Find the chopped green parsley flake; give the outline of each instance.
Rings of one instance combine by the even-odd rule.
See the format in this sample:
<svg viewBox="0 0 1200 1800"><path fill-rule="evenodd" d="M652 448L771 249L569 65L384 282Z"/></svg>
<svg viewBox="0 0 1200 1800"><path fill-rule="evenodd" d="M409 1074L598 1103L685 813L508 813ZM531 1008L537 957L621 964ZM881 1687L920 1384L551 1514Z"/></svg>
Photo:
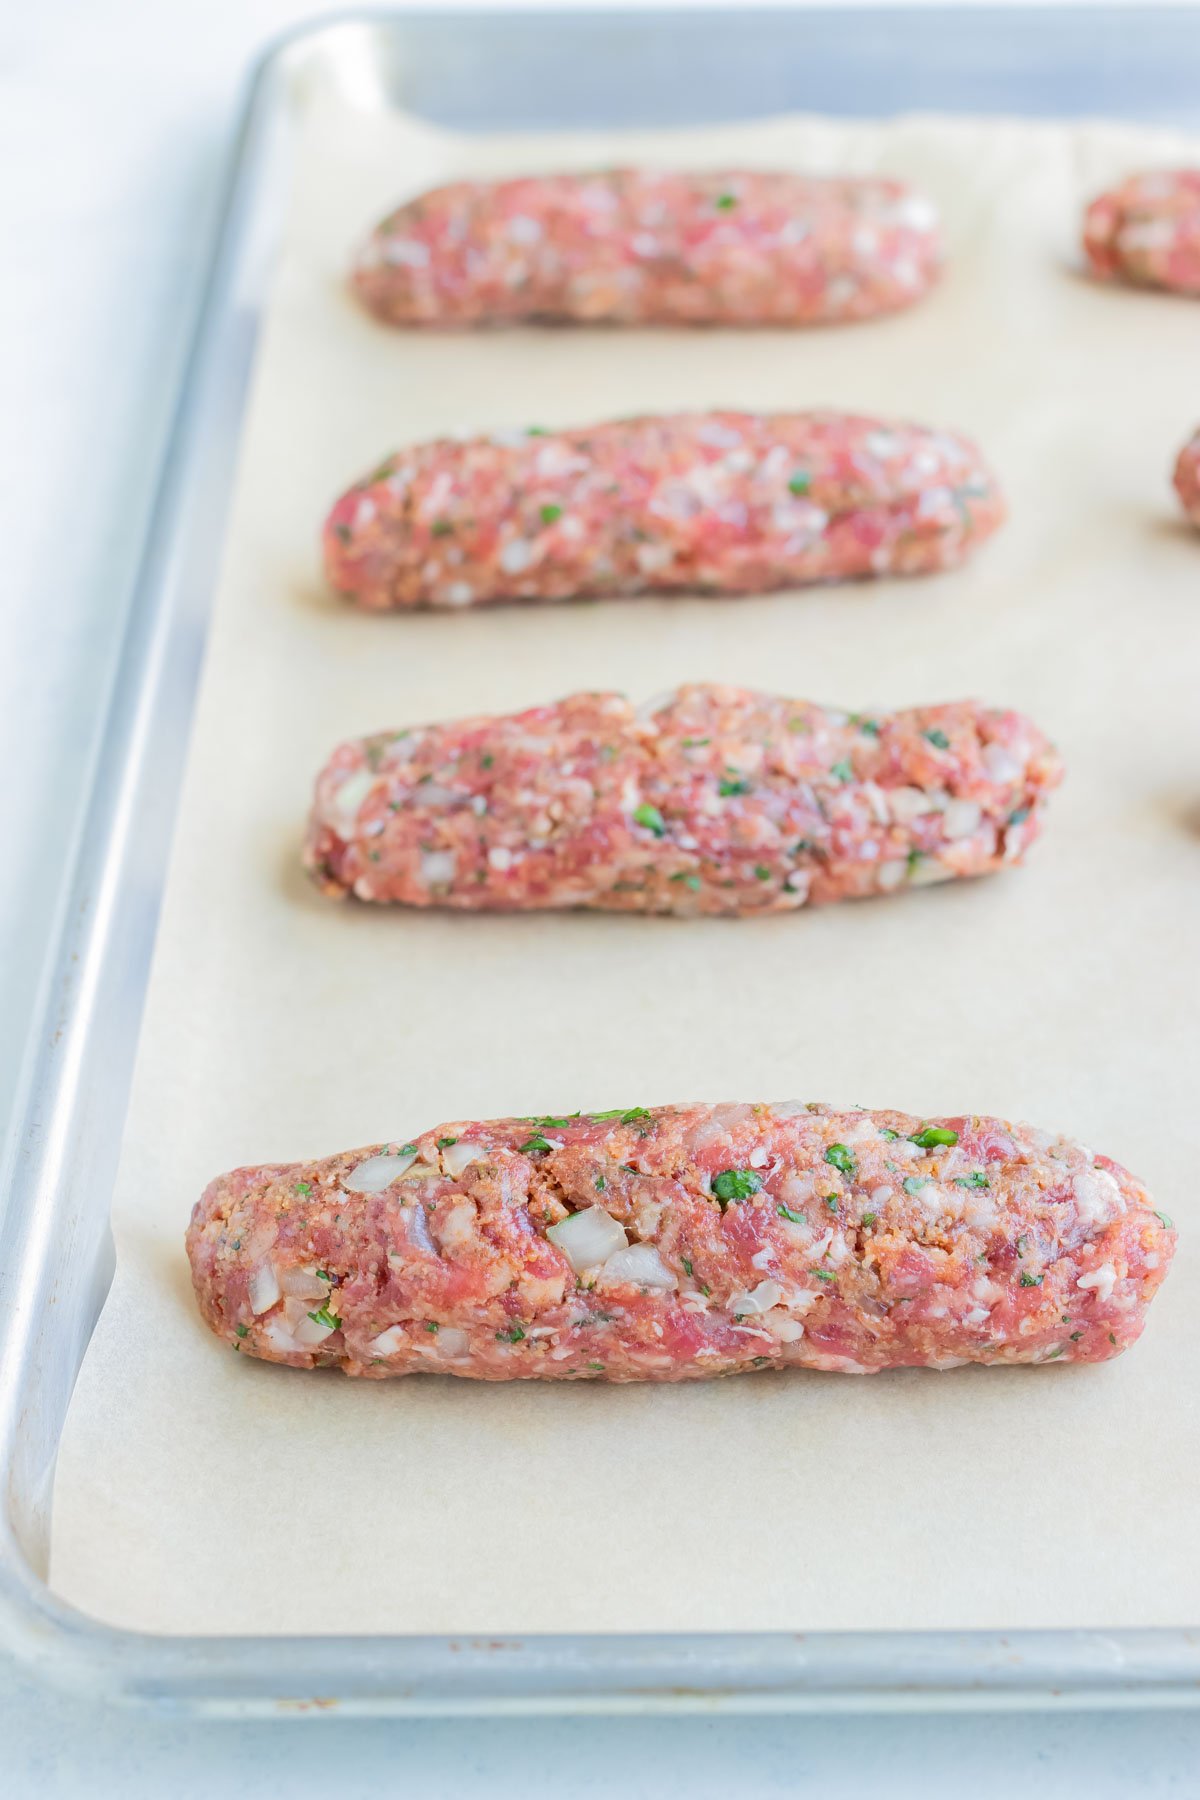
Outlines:
<svg viewBox="0 0 1200 1800"><path fill-rule="evenodd" d="M988 1177L981 1171L974 1171L968 1176L954 1178L955 1184L972 1189L980 1189L989 1187Z"/></svg>
<svg viewBox="0 0 1200 1800"><path fill-rule="evenodd" d="M693 738L686 738L682 740L682 747L687 748L707 746L712 742L710 737Z"/></svg>
<svg viewBox="0 0 1200 1800"><path fill-rule="evenodd" d="M728 1169L718 1173L713 1180L713 1191L723 1209L731 1202L744 1200L762 1189L762 1179L754 1170Z"/></svg>
<svg viewBox="0 0 1200 1800"><path fill-rule="evenodd" d="M908 1141L920 1148L928 1150L938 1147L954 1147L958 1142L958 1132L949 1129L930 1126L926 1126L919 1132L910 1136Z"/></svg>
<svg viewBox="0 0 1200 1800"><path fill-rule="evenodd" d="M844 783L849 783L855 778L850 759L841 759L832 766L830 772L835 778Z"/></svg>
<svg viewBox="0 0 1200 1800"><path fill-rule="evenodd" d="M459 1141L457 1137L448 1136L437 1139L437 1149L444 1149L453 1146Z"/></svg>
<svg viewBox="0 0 1200 1800"><path fill-rule="evenodd" d="M443 519L438 519L433 522L431 529L431 535L436 538L444 537L453 533L454 527L450 521Z"/></svg>
<svg viewBox="0 0 1200 1800"><path fill-rule="evenodd" d="M1006 823L1010 827L1015 827L1025 822L1030 815L1031 808L1027 805L1016 809L1009 817Z"/></svg>
<svg viewBox="0 0 1200 1800"><path fill-rule="evenodd" d="M948 750L950 746L950 739L939 729L935 728L922 733L926 740L939 750Z"/></svg>
<svg viewBox="0 0 1200 1800"><path fill-rule="evenodd" d="M520 1154L539 1154L549 1152L552 1146L540 1132L534 1134L519 1147Z"/></svg>
<svg viewBox="0 0 1200 1800"><path fill-rule="evenodd" d="M723 193L716 198L716 207L720 210L731 210L737 205L737 198L734 194L728 193Z"/></svg>
<svg viewBox="0 0 1200 1800"><path fill-rule="evenodd" d="M873 1225L877 1221L878 1215L874 1212L867 1212L862 1215L862 1224L865 1226Z"/></svg>
<svg viewBox="0 0 1200 1800"><path fill-rule="evenodd" d="M1027 1288L1041 1285L1044 1279L1044 1274L1033 1275L1023 1270L1020 1276L1020 1286Z"/></svg>
<svg viewBox="0 0 1200 1800"><path fill-rule="evenodd" d="M815 1276L820 1280L827 1282L833 1282L836 1278L833 1272L817 1268L812 1268L809 1272Z"/></svg>
<svg viewBox="0 0 1200 1800"><path fill-rule="evenodd" d="M793 495L800 496L809 492L811 485L811 477L806 471L798 470L793 473L788 483L789 490Z"/></svg>
<svg viewBox="0 0 1200 1800"><path fill-rule="evenodd" d="M306 1197L312 1193L312 1184L306 1181L299 1181L294 1184L294 1191L299 1194Z"/></svg>
<svg viewBox="0 0 1200 1800"><path fill-rule="evenodd" d="M880 734L880 727L877 721L871 718L855 714L850 714L850 723L854 724L862 734L877 738Z"/></svg>
<svg viewBox="0 0 1200 1800"><path fill-rule="evenodd" d="M315 1311L309 1312L308 1316L315 1322L331 1330L336 1330L340 1328L342 1321L340 1317L332 1312L326 1305Z"/></svg>
<svg viewBox="0 0 1200 1800"><path fill-rule="evenodd" d="M482 769L489 769L493 766L495 758L493 754L489 752L484 754L480 760Z"/></svg>
<svg viewBox="0 0 1200 1800"><path fill-rule="evenodd" d="M1071 1341L1076 1342L1080 1341L1084 1335L1082 1331L1077 1331L1072 1333L1071 1334Z"/></svg>
<svg viewBox="0 0 1200 1800"><path fill-rule="evenodd" d="M562 515L563 510L562 506L555 503L548 503L541 506L540 515L542 523L548 525L555 523Z"/></svg>
<svg viewBox="0 0 1200 1800"><path fill-rule="evenodd" d="M685 1256L680 1258L682 1266L686 1274L691 1278L694 1272L692 1260Z"/></svg>
<svg viewBox="0 0 1200 1800"><path fill-rule="evenodd" d="M670 882L683 884L693 891L700 891L702 884L701 879L698 875L681 871L673 874L669 878Z"/></svg>
<svg viewBox="0 0 1200 1800"><path fill-rule="evenodd" d="M781 1202L777 1204L777 1214L794 1223L806 1223L805 1215L801 1212L792 1209Z"/></svg>
<svg viewBox="0 0 1200 1800"><path fill-rule="evenodd" d="M514 1344L523 1340L526 1334L522 1326L514 1323L508 1330L495 1333L497 1340L507 1341Z"/></svg>
<svg viewBox="0 0 1200 1800"><path fill-rule="evenodd" d="M928 1178L923 1177L909 1176L904 1179L903 1184L904 1191L912 1196L917 1195L923 1187L928 1184Z"/></svg>
<svg viewBox="0 0 1200 1800"><path fill-rule="evenodd" d="M633 811L632 818L635 823L651 831L658 837L663 837L665 830L665 823L661 812L657 806L644 801Z"/></svg>
<svg viewBox="0 0 1200 1800"><path fill-rule="evenodd" d="M838 1207L838 1196L835 1194L829 1194L824 1197L826 1206L832 1210L837 1211Z"/></svg>
<svg viewBox="0 0 1200 1800"><path fill-rule="evenodd" d="M244 1324L239 1323L235 1328L236 1334L239 1339L244 1338L248 1333L248 1327Z"/></svg>
<svg viewBox="0 0 1200 1800"><path fill-rule="evenodd" d="M435 1321L426 1321L425 1328L427 1332L436 1334L439 1329L439 1323Z"/></svg>
<svg viewBox="0 0 1200 1800"><path fill-rule="evenodd" d="M594 1186L596 1190L603 1191L606 1187L606 1177L602 1174L595 1178Z"/></svg>
<svg viewBox="0 0 1200 1800"><path fill-rule="evenodd" d="M824 1161L837 1169L849 1178L853 1178L857 1168L856 1160L852 1151L843 1143L835 1143L826 1148L824 1155Z"/></svg>
<svg viewBox="0 0 1200 1800"><path fill-rule="evenodd" d="M1154 1215L1167 1229L1174 1229L1173 1220L1163 1212L1155 1210Z"/></svg>
<svg viewBox="0 0 1200 1800"><path fill-rule="evenodd" d="M719 781L718 792L721 797L730 797L747 794L751 791L751 783L745 779L724 777Z"/></svg>
<svg viewBox="0 0 1200 1800"><path fill-rule="evenodd" d="M760 864L755 866L754 871L754 875L759 882L771 880L772 872L770 868L764 865Z"/></svg>
<svg viewBox="0 0 1200 1800"><path fill-rule="evenodd" d="M880 1128L880 1134L885 1140L894 1141L898 1138L898 1133L889 1128Z"/></svg>

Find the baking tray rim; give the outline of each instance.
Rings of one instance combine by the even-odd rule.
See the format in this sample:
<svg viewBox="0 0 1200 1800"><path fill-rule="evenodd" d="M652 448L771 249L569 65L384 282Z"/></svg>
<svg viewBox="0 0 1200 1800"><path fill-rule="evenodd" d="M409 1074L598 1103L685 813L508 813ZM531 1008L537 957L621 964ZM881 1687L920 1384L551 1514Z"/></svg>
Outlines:
<svg viewBox="0 0 1200 1800"><path fill-rule="evenodd" d="M113 1258L96 1169L115 1171L115 1151L91 1164L87 1096L103 1061L118 1091L121 1117L107 1128L119 1140L170 842L169 811L145 807L149 754L172 717L175 755L154 765L181 778L211 601L214 570L188 561L187 540L201 522L223 521L233 478L232 453L244 415L262 288L256 289L249 330L239 286L261 252L266 169L286 137L288 96L298 72L351 45L356 55L389 38L393 58L409 24L451 33L497 14L344 13L299 26L270 43L253 69L240 113L205 284L89 785L89 803L75 840L5 1149L0 1239L0 1646L39 1676L87 1696L194 1715L601 1713L679 1711L879 1711L1069 1706L1188 1707L1200 1701L1200 1629L567 1634L515 1636L168 1637L106 1625L59 1599L38 1572L60 1416L48 1439L37 1401L50 1387L64 1414L76 1371L52 1373L49 1316L74 1317L80 1355L98 1312ZM211 426L222 419L234 430L213 483ZM107 1027L102 1018L118 970L135 975ZM638 29L670 15L620 13L624 32ZM691 14L690 29L733 12L703 11ZM538 31L553 30L556 14L537 12ZM188 624L199 626L199 642L186 643Z"/></svg>

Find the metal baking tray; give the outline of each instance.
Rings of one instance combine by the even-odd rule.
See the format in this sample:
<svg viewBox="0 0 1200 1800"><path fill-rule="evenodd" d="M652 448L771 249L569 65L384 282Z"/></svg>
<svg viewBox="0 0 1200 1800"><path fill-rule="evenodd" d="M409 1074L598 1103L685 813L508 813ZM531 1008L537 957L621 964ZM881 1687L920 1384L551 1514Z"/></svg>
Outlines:
<svg viewBox="0 0 1200 1800"><path fill-rule="evenodd" d="M332 1706L359 1713L892 1709L1048 1705L1194 1705L1200 1698L1200 1630L553 1636L483 1641L424 1637L169 1638L112 1629L61 1603L44 1584L54 1457L72 1388L113 1271L109 1206L252 358L278 239L299 120L325 92L364 109L396 104L459 128L697 123L798 109L867 117L906 110L1114 117L1194 126L1200 119L1200 35L1188 13L1152 9L1074 10L716 12L352 16L307 29L270 48L256 69L242 110L209 278L162 475L70 877L57 897L57 930L5 1152L0 1252L0 1646L48 1678L91 1695L194 1714L282 1714Z"/></svg>

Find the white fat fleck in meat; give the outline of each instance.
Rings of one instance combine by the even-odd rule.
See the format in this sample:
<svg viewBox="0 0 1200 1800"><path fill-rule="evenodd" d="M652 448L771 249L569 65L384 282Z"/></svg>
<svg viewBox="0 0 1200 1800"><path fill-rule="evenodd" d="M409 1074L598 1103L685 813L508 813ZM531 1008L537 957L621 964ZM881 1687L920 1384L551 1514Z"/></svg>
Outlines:
<svg viewBox="0 0 1200 1800"><path fill-rule="evenodd" d="M1116 1271L1112 1264L1106 1262L1094 1270L1078 1278L1076 1285L1082 1289L1094 1289L1098 1300L1103 1303L1111 1299L1117 1279Z"/></svg>
<svg viewBox="0 0 1200 1800"><path fill-rule="evenodd" d="M953 492L949 488L932 486L922 489L917 499L915 510L916 517L920 519L934 518L950 512L957 517Z"/></svg>
<svg viewBox="0 0 1200 1800"><path fill-rule="evenodd" d="M772 1267L775 1261L775 1250L768 1244L751 1256L751 1265L761 1272L768 1270Z"/></svg>
<svg viewBox="0 0 1200 1800"><path fill-rule="evenodd" d="M892 891L903 882L907 874L907 862L902 860L888 860L881 863L877 872L877 884L885 891Z"/></svg>
<svg viewBox="0 0 1200 1800"><path fill-rule="evenodd" d="M1003 1297L1004 1289L987 1277L980 1275L972 1284L971 1291L974 1298L981 1302L993 1304Z"/></svg>
<svg viewBox="0 0 1200 1800"><path fill-rule="evenodd" d="M747 1160L750 1167L756 1169L764 1167L770 1161L770 1153L765 1146L758 1145L750 1154Z"/></svg>
<svg viewBox="0 0 1200 1800"><path fill-rule="evenodd" d="M901 454L905 448L905 439L898 434L885 431L874 431L867 434L864 440L864 446L870 455L886 460Z"/></svg>
<svg viewBox="0 0 1200 1800"><path fill-rule="evenodd" d="M811 886L811 873L804 870L792 870L785 879L785 886L800 898L805 899Z"/></svg>
<svg viewBox="0 0 1200 1800"><path fill-rule="evenodd" d="M972 1326L978 1326L986 1323L990 1317L989 1309L981 1306L975 1306L963 1315L962 1323Z"/></svg>
<svg viewBox="0 0 1200 1800"><path fill-rule="evenodd" d="M488 851L487 859L489 866L497 872L505 872L512 866L515 859L512 851L503 846L496 846Z"/></svg>
<svg viewBox="0 0 1200 1800"><path fill-rule="evenodd" d="M790 1318L787 1314L777 1311L773 1311L763 1317L762 1323L771 1334L782 1343L791 1343L803 1338L806 1328L800 1321Z"/></svg>
<svg viewBox="0 0 1200 1800"><path fill-rule="evenodd" d="M1117 1182L1107 1171L1097 1169L1077 1174L1072 1178L1072 1190L1080 1220L1091 1226L1106 1224L1126 1210L1126 1203Z"/></svg>
<svg viewBox="0 0 1200 1800"><path fill-rule="evenodd" d="M471 604L475 598L475 591L471 584L464 581L459 581L451 584L440 591L439 596L443 604L454 606L466 606Z"/></svg>

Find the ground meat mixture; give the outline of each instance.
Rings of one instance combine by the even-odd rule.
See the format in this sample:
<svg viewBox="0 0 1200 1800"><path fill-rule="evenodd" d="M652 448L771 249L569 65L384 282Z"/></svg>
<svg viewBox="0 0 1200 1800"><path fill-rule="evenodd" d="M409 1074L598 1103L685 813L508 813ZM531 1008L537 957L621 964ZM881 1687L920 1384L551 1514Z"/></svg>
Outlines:
<svg viewBox="0 0 1200 1800"><path fill-rule="evenodd" d="M738 594L870 576L924 573L954 566L999 526L1006 510L994 478L969 440L941 432L836 413L766 414L718 412L638 418L549 434L534 428L471 440L441 439L398 452L338 499L325 525L324 552L328 580L337 591L363 608L464 607L491 602L684 592Z"/></svg>
<svg viewBox="0 0 1200 1800"><path fill-rule="evenodd" d="M1093 272L1103 277L1200 297L1200 170L1176 170L1137 174L1092 202L1085 216L1084 249Z"/></svg>
<svg viewBox="0 0 1200 1800"><path fill-rule="evenodd" d="M1174 472L1174 485L1185 512L1192 524L1200 528L1200 430L1198 430L1179 453Z"/></svg>
<svg viewBox="0 0 1200 1800"><path fill-rule="evenodd" d="M326 893L368 901L477 910L587 907L643 913L750 915L898 891L995 870L1018 861L1039 831L1045 798L1061 779L1061 762L1043 734L1022 714L961 701L888 713L851 713L728 686L691 684L638 710L619 694L584 694L521 713L382 733L338 747L318 778L304 851L305 864Z"/></svg>
<svg viewBox="0 0 1200 1800"><path fill-rule="evenodd" d="M937 276L942 256L937 212L931 202L897 181L880 178L814 178L780 171L684 173L619 170L446 185L398 207L372 234L355 262L353 288L371 312L392 325L474 326L531 321L660 325L797 326L858 320L906 306L926 292Z"/></svg>
<svg viewBox="0 0 1200 1800"><path fill-rule="evenodd" d="M484 1122L460 1121L316 1162L240 1169L213 1182L194 1209L187 1244L200 1311L215 1333L248 1354L305 1369L326 1365L369 1378L433 1371L489 1380L528 1378L668 1381L787 1366L858 1374L905 1366L1106 1361L1134 1343L1175 1249L1175 1229L1122 1165L1057 1135L980 1116L934 1118L790 1103L644 1108Z"/></svg>

